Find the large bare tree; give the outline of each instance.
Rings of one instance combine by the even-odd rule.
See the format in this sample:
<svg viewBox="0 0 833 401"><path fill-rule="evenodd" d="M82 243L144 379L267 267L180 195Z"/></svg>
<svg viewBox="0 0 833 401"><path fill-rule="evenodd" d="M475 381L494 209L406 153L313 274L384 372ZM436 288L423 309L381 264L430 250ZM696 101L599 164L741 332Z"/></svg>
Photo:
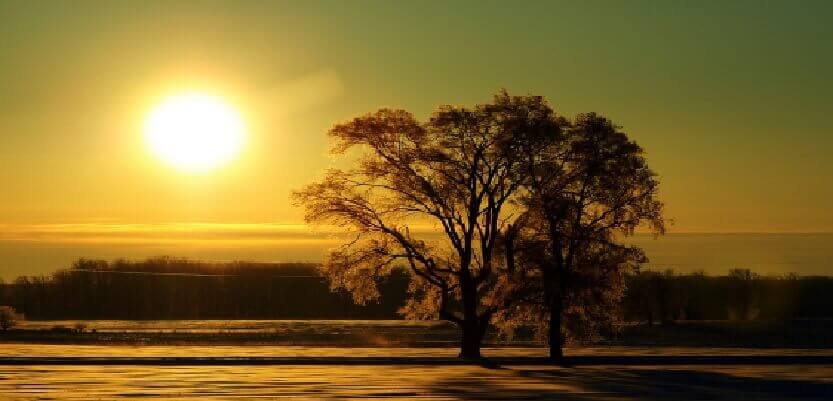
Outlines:
<svg viewBox="0 0 833 401"><path fill-rule="evenodd" d="M468 107L440 106L426 123L420 123L407 111L384 109L335 126L329 133L335 141L333 152L339 154L358 147L360 156L352 169L329 171L322 181L312 184L295 193L296 202L305 205L307 222L344 227L353 236L345 244L331 251L322 268L333 288L349 290L357 302L367 302L378 298L378 280L402 265L411 273L410 300L402 311L411 318L436 317L456 323L461 329L461 357L480 358L480 344L494 314L506 305L507 300L493 295L508 266L499 249L513 220L519 213L510 206L510 201L527 180L525 155L534 153L559 131L557 118L543 99L535 96L513 97L502 91L491 103ZM417 227L428 227L440 233L439 237L418 234Z"/></svg>

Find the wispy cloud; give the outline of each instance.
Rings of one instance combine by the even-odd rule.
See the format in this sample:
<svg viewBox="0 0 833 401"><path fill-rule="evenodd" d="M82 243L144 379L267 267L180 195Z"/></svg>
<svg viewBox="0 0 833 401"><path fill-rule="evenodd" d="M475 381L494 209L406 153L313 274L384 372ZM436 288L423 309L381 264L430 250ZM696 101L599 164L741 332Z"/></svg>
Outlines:
<svg viewBox="0 0 833 401"><path fill-rule="evenodd" d="M295 224L254 224L232 223L177 223L149 224L73 223L69 224L10 224L0 225L0 241L17 241L59 243L172 243L215 242L246 242L250 243L267 242L319 242L333 241L338 233L334 230L324 229L312 229L308 226Z"/></svg>
<svg viewBox="0 0 833 401"><path fill-rule="evenodd" d="M329 226L319 226L313 227L302 224L251 223L170 223L148 224L84 223L70 223L66 224L0 224L0 241L18 241L44 243L87 244L187 244L202 243L252 245L267 244L335 243L343 241L347 234L341 228ZM431 233L435 230L428 226L411 228L411 232Z"/></svg>
<svg viewBox="0 0 833 401"><path fill-rule="evenodd" d="M333 70L320 70L281 83L264 91L260 100L261 105L271 116L282 116L305 112L332 101L342 95L344 91L344 85L337 73Z"/></svg>

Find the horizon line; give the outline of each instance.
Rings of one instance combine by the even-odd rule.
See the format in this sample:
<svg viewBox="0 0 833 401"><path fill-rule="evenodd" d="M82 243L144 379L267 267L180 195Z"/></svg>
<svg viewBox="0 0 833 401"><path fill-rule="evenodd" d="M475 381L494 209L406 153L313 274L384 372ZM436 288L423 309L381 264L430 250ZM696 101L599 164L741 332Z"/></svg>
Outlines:
<svg viewBox="0 0 833 401"><path fill-rule="evenodd" d="M123 235L137 240L145 235L150 240L157 234L167 238L192 235L204 237L208 234L212 240L248 238L252 239L268 237L272 239L325 239L321 236L345 234L343 229L330 225L313 225L295 222L291 223L270 222L254 223L229 222L225 223L207 222L164 222L146 223L124 222L62 222L60 223L0 223L0 241L36 241L48 239L58 239L65 235L80 235L92 240L91 236L117 238ZM656 234L646 230L636 230L632 235L660 237L678 235L820 235L833 234L833 230L668 230L663 234ZM428 233L441 232L440 228L429 224L410 224L409 227L416 232ZM230 238L221 238L227 234Z"/></svg>

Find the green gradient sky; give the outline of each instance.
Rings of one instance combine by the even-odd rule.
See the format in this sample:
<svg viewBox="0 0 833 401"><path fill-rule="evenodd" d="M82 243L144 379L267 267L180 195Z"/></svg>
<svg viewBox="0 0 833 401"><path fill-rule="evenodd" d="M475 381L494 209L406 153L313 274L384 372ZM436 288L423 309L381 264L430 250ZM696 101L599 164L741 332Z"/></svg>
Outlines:
<svg viewBox="0 0 833 401"><path fill-rule="evenodd" d="M298 223L301 212L287 204L290 191L316 178L329 164L325 131L334 123L385 105L406 108L424 118L436 104L486 102L496 89L545 95L562 114L596 110L614 119L647 150L650 163L660 175L673 231L726 232L751 231L784 232L833 231L833 9L833 1L762 2L674 1L650 2L383 2L276 2L3 1L0 5L0 224L213 222L217 223ZM237 161L211 175L186 175L154 161L143 147L140 128L144 113L164 95L191 88L215 91L239 107L251 127L249 145Z"/></svg>

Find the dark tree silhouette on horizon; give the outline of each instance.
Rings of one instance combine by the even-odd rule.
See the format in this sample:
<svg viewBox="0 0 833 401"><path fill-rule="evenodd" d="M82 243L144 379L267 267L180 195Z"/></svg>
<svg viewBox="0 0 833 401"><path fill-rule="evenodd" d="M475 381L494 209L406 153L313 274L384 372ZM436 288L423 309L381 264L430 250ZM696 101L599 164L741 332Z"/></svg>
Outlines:
<svg viewBox="0 0 833 401"><path fill-rule="evenodd" d="M410 299L402 312L413 318L439 318L456 323L461 329L461 357L480 358L480 343L494 315L504 307L507 300L495 296L494 291L508 267L499 249L501 242L517 213L508 206L526 180L524 155L544 146L558 129L558 121L553 111L540 96L511 97L504 91L496 95L493 102L472 108L444 106L438 108L427 122L421 123L405 110L383 109L336 126L328 133L335 140L334 153L343 153L355 148L360 148L360 158L350 170L330 170L322 181L309 185L293 195L297 202L305 206L307 222L342 226L352 232L355 239L333 250L322 267L333 288L351 291L356 302L364 303L378 298L377 281L403 264L411 275ZM439 241L421 235L414 230L421 225L436 227L441 233Z"/></svg>

